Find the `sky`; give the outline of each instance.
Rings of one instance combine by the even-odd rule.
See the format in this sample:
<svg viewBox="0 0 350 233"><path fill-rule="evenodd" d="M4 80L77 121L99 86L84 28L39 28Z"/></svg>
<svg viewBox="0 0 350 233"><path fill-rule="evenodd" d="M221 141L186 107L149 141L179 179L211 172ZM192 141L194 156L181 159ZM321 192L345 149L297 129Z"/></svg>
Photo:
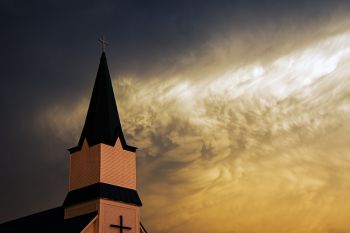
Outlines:
<svg viewBox="0 0 350 233"><path fill-rule="evenodd" d="M0 4L1 51L0 62L0 123L0 165L0 222L16 218L61 205L67 192L68 180L68 149L77 144L85 118L101 52L97 39L103 34L108 41L107 57L123 128L128 144L137 146L138 191L144 204L142 208L142 222L150 232L187 233L191 232L258 233L344 233L350 232L350 124L350 15L350 2L334 0L303 1L299 0L163 1L17 1L2 0Z"/></svg>

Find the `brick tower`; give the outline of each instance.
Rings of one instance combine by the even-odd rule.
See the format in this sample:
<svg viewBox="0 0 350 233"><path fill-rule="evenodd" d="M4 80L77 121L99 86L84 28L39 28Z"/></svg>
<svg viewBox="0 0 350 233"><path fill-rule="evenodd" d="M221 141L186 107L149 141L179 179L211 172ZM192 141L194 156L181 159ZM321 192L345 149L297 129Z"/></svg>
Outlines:
<svg viewBox="0 0 350 233"><path fill-rule="evenodd" d="M63 205L64 211L64 219L68 221L77 217L91 213L96 213L95 219L86 226L83 232L100 233L139 233L146 232L140 222L140 208L142 204L136 189L136 148L127 144L124 137L120 121L112 85L107 63L105 52L103 52L101 58L86 118L84 126L77 146L73 148L69 149L70 154L69 165L69 191L66 197Z"/></svg>
<svg viewBox="0 0 350 233"><path fill-rule="evenodd" d="M147 233L140 221L140 208L142 204L136 189L136 148L127 144L124 137L120 121L104 50L103 50L84 126L77 146L70 149L69 164L69 191L62 206L57 207L6 222L0 224L0 232L72 233ZM103 49L106 44L102 37Z"/></svg>

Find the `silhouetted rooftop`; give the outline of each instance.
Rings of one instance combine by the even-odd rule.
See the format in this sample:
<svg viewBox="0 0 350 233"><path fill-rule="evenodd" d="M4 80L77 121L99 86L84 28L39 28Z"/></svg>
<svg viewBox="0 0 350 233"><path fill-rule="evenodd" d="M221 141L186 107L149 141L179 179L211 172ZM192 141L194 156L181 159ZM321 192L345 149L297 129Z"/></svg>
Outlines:
<svg viewBox="0 0 350 233"><path fill-rule="evenodd" d="M21 232L52 233L63 233L61 232L70 233L76 233L80 232L97 216L97 212L91 213L68 219L64 219L64 207L58 207L52 209L31 215L1 224L0 225L0 232Z"/></svg>

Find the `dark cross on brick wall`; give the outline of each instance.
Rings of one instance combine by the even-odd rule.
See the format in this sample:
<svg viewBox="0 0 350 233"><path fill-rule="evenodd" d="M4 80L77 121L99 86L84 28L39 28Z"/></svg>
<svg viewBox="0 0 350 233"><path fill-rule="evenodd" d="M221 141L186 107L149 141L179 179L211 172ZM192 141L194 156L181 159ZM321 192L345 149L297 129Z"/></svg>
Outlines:
<svg viewBox="0 0 350 233"><path fill-rule="evenodd" d="M120 233L123 233L124 228L125 230L129 230L133 229L131 227L127 227L123 225L123 216L120 216L120 225L117 225L111 224L110 227L118 228L120 229Z"/></svg>

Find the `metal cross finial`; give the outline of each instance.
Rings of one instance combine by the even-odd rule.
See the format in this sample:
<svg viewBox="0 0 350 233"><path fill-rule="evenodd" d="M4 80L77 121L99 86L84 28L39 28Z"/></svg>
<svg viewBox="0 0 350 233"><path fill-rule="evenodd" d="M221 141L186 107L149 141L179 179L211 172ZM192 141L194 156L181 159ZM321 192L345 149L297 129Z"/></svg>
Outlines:
<svg viewBox="0 0 350 233"><path fill-rule="evenodd" d="M99 41L102 45L102 49L104 53L105 52L107 44L108 46L109 44L105 39L103 35L99 40Z"/></svg>

